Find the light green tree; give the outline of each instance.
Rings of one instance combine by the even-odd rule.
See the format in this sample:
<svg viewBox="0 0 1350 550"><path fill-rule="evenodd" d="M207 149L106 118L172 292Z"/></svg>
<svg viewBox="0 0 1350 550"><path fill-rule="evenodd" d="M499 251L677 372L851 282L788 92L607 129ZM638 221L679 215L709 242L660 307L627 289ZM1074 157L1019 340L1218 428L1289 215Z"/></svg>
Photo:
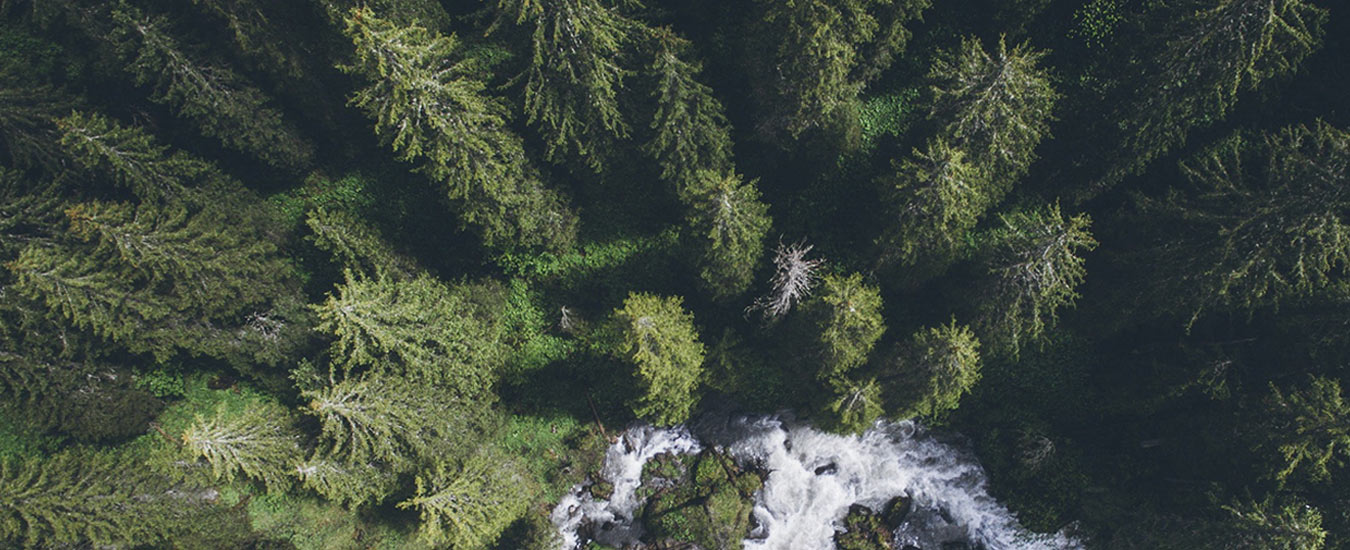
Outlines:
<svg viewBox="0 0 1350 550"><path fill-rule="evenodd" d="M805 312L813 325L816 336L815 347L822 362L816 377L823 382L846 376L855 369L865 364L872 349L886 329L881 313L882 304L879 288L864 283L860 274L846 276L826 275L822 279L819 291L805 306Z"/></svg>
<svg viewBox="0 0 1350 550"><path fill-rule="evenodd" d="M275 402L258 400L247 404L241 408L221 403L210 417L198 415L181 436L184 447L189 453L208 462L216 479L228 482L240 477L262 481L271 490L283 490L291 484L290 472L303 458L300 433L295 426L294 414Z"/></svg>
<svg viewBox="0 0 1350 550"><path fill-rule="evenodd" d="M361 368L404 375L414 381L438 385L451 392L456 398L472 401L490 399L491 389L504 356L501 328L492 305L474 302L471 287L454 290L426 275L403 281L381 278L362 278L349 273L346 282L322 304L315 306L321 320L317 329L335 336L332 350L335 364L345 375Z"/></svg>
<svg viewBox="0 0 1350 550"><path fill-rule="evenodd" d="M1345 401L1338 380L1316 376L1310 378L1306 385L1283 391L1272 385L1265 406L1267 417L1262 432L1264 438L1257 446L1262 452L1277 458L1277 469L1270 476L1283 482L1296 472L1301 472L1316 480L1324 480L1330 477L1332 466L1342 463L1350 454L1350 404Z"/></svg>
<svg viewBox="0 0 1350 550"><path fill-rule="evenodd" d="M698 399L696 392L702 371L705 347L699 341L692 314L684 311L680 297L663 297L642 293L630 293L623 307L614 311L613 317L619 336L616 352L636 368L636 376L642 393L632 404L634 413L659 425L677 424L687 419Z"/></svg>
<svg viewBox="0 0 1350 550"><path fill-rule="evenodd" d="M329 252L343 268L366 277L406 280L414 278L419 269L414 260L393 250L390 244L385 241L376 229L350 213L337 209L315 208L308 213L305 222L313 233L308 239L319 248Z"/></svg>
<svg viewBox="0 0 1350 550"><path fill-rule="evenodd" d="M992 244L987 261L989 279L981 296L981 311L976 330L983 341L994 349L1017 355L1022 343L1037 338L1056 321L1058 309L1073 305L1078 295L1076 290L1086 275L1083 253L1093 250L1097 244L1089 231L1090 220L1084 213L1067 219L1057 203L1034 210L1023 210L1000 216L1000 226L992 230L989 240Z"/></svg>
<svg viewBox="0 0 1350 550"><path fill-rule="evenodd" d="M353 510L369 505L377 505L399 489L398 476L386 467L372 463L353 463L324 456L317 455L296 467L294 472L300 479L303 486L312 490L329 500Z"/></svg>
<svg viewBox="0 0 1350 550"><path fill-rule="evenodd" d="M459 549L484 549L493 544L511 523L525 514L537 491L532 481L513 458L494 451L481 450L456 468L441 462L432 470L416 477L417 489L415 496L397 506L417 510L421 519L419 534L429 544Z"/></svg>
<svg viewBox="0 0 1350 550"><path fill-rule="evenodd" d="M703 282L717 298L726 298L744 293L753 280L754 270L764 253L764 238L771 224L768 214L768 206L761 201L754 181L746 182L733 172L700 171L685 189L684 196L690 208L687 223L694 230L700 251L700 274Z"/></svg>
<svg viewBox="0 0 1350 550"><path fill-rule="evenodd" d="M966 153L942 138L929 140L926 151L914 151L912 157L902 160L892 172L881 179L882 186L895 200L897 222L888 228L880 240L886 257L904 265L911 266L930 259L952 258L968 241L967 236L975 227L988 205L989 172L970 162Z"/></svg>
<svg viewBox="0 0 1350 550"><path fill-rule="evenodd" d="M1262 548L1274 550L1319 550L1323 548L1328 532L1322 527L1322 516L1318 510L1296 499L1278 499L1272 495L1261 501L1240 501L1222 508L1232 515L1230 522L1229 548Z"/></svg>
<svg viewBox="0 0 1350 550"><path fill-rule="evenodd" d="M301 394L309 402L306 412L319 420L326 455L351 467L376 463L388 464L397 469L407 468L418 458L434 456L437 450L454 449L472 439L473 418L481 416L480 404L466 402L433 385L416 383L393 375L372 373L360 376L353 376Z"/></svg>

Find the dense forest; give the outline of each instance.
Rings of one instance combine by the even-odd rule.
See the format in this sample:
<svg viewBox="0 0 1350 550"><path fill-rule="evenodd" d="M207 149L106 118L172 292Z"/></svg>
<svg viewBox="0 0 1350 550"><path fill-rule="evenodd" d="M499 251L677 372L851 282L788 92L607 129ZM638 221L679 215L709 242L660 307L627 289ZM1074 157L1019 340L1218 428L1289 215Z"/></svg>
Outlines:
<svg viewBox="0 0 1350 550"><path fill-rule="evenodd" d="M1350 549L1350 332L1350 5L1317 0L0 0L0 546L39 549L559 549L549 510L576 484L594 483L607 446L635 422L670 427L713 413L784 414L840 435L907 418L957 439L984 463L992 493L1031 531L1069 533L1089 549ZM710 451L689 467L695 487L657 493L644 516L648 548L742 548L760 472ZM835 539L842 550L892 549L852 512Z"/></svg>

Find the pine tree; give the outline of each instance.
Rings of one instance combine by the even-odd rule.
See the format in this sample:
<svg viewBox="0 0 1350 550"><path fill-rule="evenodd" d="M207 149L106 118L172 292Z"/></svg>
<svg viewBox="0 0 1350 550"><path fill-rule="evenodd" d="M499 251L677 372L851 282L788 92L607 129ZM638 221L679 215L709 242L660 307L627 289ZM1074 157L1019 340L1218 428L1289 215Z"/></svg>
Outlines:
<svg viewBox="0 0 1350 550"><path fill-rule="evenodd" d="M754 181L743 182L741 177L733 172L725 173L700 171L684 193L690 208L687 223L694 231L699 241L702 283L710 289L716 298L728 298L743 293L753 280L754 270L764 252L764 238L771 223L767 213L768 206L761 201Z"/></svg>
<svg viewBox="0 0 1350 550"><path fill-rule="evenodd" d="M884 415L882 389L876 380L870 379L859 382L850 377L835 377L828 382L831 392L832 399L826 406L822 427L836 433L858 433L863 431Z"/></svg>
<svg viewBox="0 0 1350 550"><path fill-rule="evenodd" d="M753 304L746 309L747 315L758 310L765 321L772 321L780 318L788 313L794 305L806 299L819 281L819 277L816 272L824 263L823 259L806 260L805 255L811 251L814 245L806 245L804 240L790 245L785 245L780 242L775 250L773 261L776 267L775 273L770 282L772 287L770 294L757 298Z"/></svg>
<svg viewBox="0 0 1350 550"><path fill-rule="evenodd" d="M140 128L123 126L101 115L76 112L56 122L63 132L61 142L70 156L81 166L110 178L117 184L130 190L143 201L157 201L189 197L196 198L208 181L214 180L211 165L180 151L172 152Z"/></svg>
<svg viewBox="0 0 1350 550"><path fill-rule="evenodd" d="M831 126L837 119L853 116L852 109L863 86L889 64L890 57L902 50L909 36L903 25L918 17L929 5L929 0L758 0L763 10L750 50L768 52L768 59L751 57L751 71L758 76L752 82L767 88L760 91L768 105L760 128L771 136L784 131L794 139L807 130Z"/></svg>
<svg viewBox="0 0 1350 550"><path fill-rule="evenodd" d="M419 531L422 540L434 546L461 549L478 549L490 547L512 523L525 514L537 490L513 458L494 451L481 450L456 469L442 462L432 470L416 478L417 490L415 497L399 504L400 508L417 509L421 519Z"/></svg>
<svg viewBox="0 0 1350 550"><path fill-rule="evenodd" d="M1058 94L1050 87L1049 73L1038 65L1046 53L1032 50L1025 44L1008 51L1002 38L992 55L984 50L977 38L966 38L958 52L947 52L936 58L929 72L935 101L930 117L944 124L940 134L954 146L967 153L969 162L988 175L990 186L981 190L981 209L987 209L1001 200L1012 184L1024 173L1035 158L1034 150L1049 133L1049 124Z"/></svg>
<svg viewBox="0 0 1350 550"><path fill-rule="evenodd" d="M1326 480L1330 475L1332 466L1342 463L1346 457L1350 457L1350 404L1345 401L1338 381L1317 376L1309 379L1306 385L1283 392L1273 385L1265 407L1267 418L1261 434L1266 438L1257 445L1259 450L1276 457L1278 469L1270 475L1275 479L1283 482L1296 472L1303 472L1314 480Z"/></svg>
<svg viewBox="0 0 1350 550"><path fill-rule="evenodd" d="M308 413L319 419L327 455L349 467L379 463L403 469L419 457L432 457L446 449L454 449L471 439L476 407L482 406L458 399L450 393L431 385L420 384L389 374L368 374L346 378L314 390L302 392L302 397L309 400Z"/></svg>
<svg viewBox="0 0 1350 550"><path fill-rule="evenodd" d="M141 464L121 455L69 449L46 459L7 457L0 458L0 539L24 548L47 548L58 546L89 544L100 546L152 544L167 539L175 515L190 514L207 504L190 493L176 490Z"/></svg>
<svg viewBox="0 0 1350 550"><path fill-rule="evenodd" d="M1222 508L1231 514L1228 548L1260 548L1274 550L1322 550L1328 533L1322 526L1322 517L1317 509L1295 499L1280 502L1273 495L1262 501L1242 501Z"/></svg>
<svg viewBox="0 0 1350 550"><path fill-rule="evenodd" d="M232 410L223 402L210 417L196 416L194 422L181 436L184 446L193 456L203 458L211 465L212 473L217 480L232 481L237 477L245 477L264 482L270 491L284 489L290 485L290 472L302 458L301 435L294 425L294 415L278 404L268 401L255 401L245 405L241 410Z"/></svg>
<svg viewBox="0 0 1350 550"><path fill-rule="evenodd" d="M516 79L524 82L524 112L543 137L549 159L558 163L572 154L599 173L604 166L606 149L613 140L628 137L630 127L623 119L619 95L631 70L624 68L628 48L648 30L638 22L622 15L611 0L497 0L493 9L496 17L488 33L500 32L508 26L519 27L530 43L528 66Z"/></svg>
<svg viewBox="0 0 1350 550"><path fill-rule="evenodd" d="M2 340L12 351L0 351L0 396L4 396L7 414L39 429L57 431L85 441L116 440L146 433L149 423L163 405L158 399L135 386L132 373L115 365L83 357L75 358L62 357L44 349L43 343L13 337ZM60 328L40 321L38 327L58 334L57 338L76 340L77 336L60 334ZM4 321L25 324L24 320L5 318ZM77 342L71 342L77 347L85 347Z"/></svg>
<svg viewBox="0 0 1350 550"><path fill-rule="evenodd" d="M288 43L287 34L294 31L285 24L286 13L277 13L272 10L275 4L250 0L192 0L195 6L223 21L233 36L235 45L246 55L258 61L261 66L270 71L292 78L303 78L303 52Z"/></svg>
<svg viewBox="0 0 1350 550"><path fill-rule="evenodd" d="M932 417L957 408L962 395L968 393L981 377L980 368L979 341L968 327L957 325L954 320L949 324L918 331L896 356L883 379L890 389L888 399L893 417L906 418L917 416Z"/></svg>
<svg viewBox="0 0 1350 550"><path fill-rule="evenodd" d="M1267 80L1292 74L1306 57L1319 47L1328 11L1301 0L1200 0L1181 4L1178 15L1149 43L1162 45L1150 62L1137 64L1146 72L1133 78L1134 93L1119 104L1121 111L1104 119L1113 121L1106 131L1119 154L1091 161L1106 165L1098 187L1109 186L1145 168L1151 161L1184 142L1191 130L1223 118L1234 106L1241 91L1259 89Z"/></svg>
<svg viewBox="0 0 1350 550"><path fill-rule="evenodd" d="M504 355L499 325L493 310L487 305L474 302L468 294L472 289L453 290L425 275L406 281L361 278L348 273L347 282L317 308L321 321L317 329L334 335L333 356L338 368L346 374L360 368L405 375L414 381L442 386L457 398L469 401L490 399L491 388Z"/></svg>
<svg viewBox="0 0 1350 550"><path fill-rule="evenodd" d="M1344 218L1350 199L1344 184L1350 176L1350 134L1320 121L1312 126L1294 126L1260 137L1236 134L1180 164L1192 188L1174 192L1162 200L1142 200L1147 212L1160 214L1167 231L1148 262L1159 266L1161 273L1153 277L1158 301L1196 317L1209 308L1230 308L1245 311L1327 291L1344 281L1350 266L1350 230Z"/></svg>
<svg viewBox="0 0 1350 550"><path fill-rule="evenodd" d="M528 246L567 247L575 235L575 221L558 194L544 187L537 170L528 161L521 140L506 127L509 111L504 101L486 94L488 75L475 58L463 56L457 36L442 36L418 26L402 27L374 15L369 9L359 8L348 17L346 33L356 46L355 62L343 70L360 75L371 83L357 92L351 101L375 120L376 130L405 161L417 161L429 176L445 185L450 197L464 202L459 211L465 223L477 226L490 247Z"/></svg>
<svg viewBox="0 0 1350 550"><path fill-rule="evenodd" d="M22 86L0 76L0 150L4 151L12 165L22 167L39 165L51 171L59 170L60 164L57 143L61 137L55 126L56 119L68 113L73 103L68 97L49 86Z"/></svg>
<svg viewBox="0 0 1350 550"><path fill-rule="evenodd" d="M874 345L886 330L881 314L882 303L878 288L864 283L859 273L848 276L830 275L823 277L820 291L807 306L807 315L814 325L817 336L815 346L822 362L816 377L823 382L845 376L851 371L865 364Z"/></svg>
<svg viewBox="0 0 1350 550"><path fill-rule="evenodd" d="M1080 254L1094 249L1097 244L1089 232L1090 219L1084 214L1065 219L1057 203L1040 209L1014 212L1000 217L1001 226L992 231L990 239L992 246L987 263L990 278L981 297L981 317L977 325L981 340L998 351L1006 351L1016 356L1022 343L1037 338L1056 321L1059 308L1073 305L1077 295L1076 290L1085 277L1084 259Z"/></svg>
<svg viewBox="0 0 1350 550"><path fill-rule="evenodd" d="M613 316L620 338L616 351L627 361L636 367L636 375L642 394L632 405L635 414L659 425L671 425L681 423L687 419L697 401L696 391L702 371L704 345L699 342L692 315L682 309L682 299L678 297L665 298L643 293L630 293L622 308L615 310Z"/></svg>
<svg viewBox="0 0 1350 550"><path fill-rule="evenodd" d="M654 133L650 141L644 145L644 150L655 159L661 170L661 176L683 194L687 186L696 185L701 170L719 173L731 170L732 144L729 125L721 105L710 88L697 80L702 66L681 58L689 50L689 43L666 27L652 30L655 47L654 59L648 70L657 83L653 93L656 109L650 126Z"/></svg>
<svg viewBox="0 0 1350 550"><path fill-rule="evenodd" d="M171 33L168 22L162 17L150 16L129 5L120 4L111 11L115 25L110 37L119 53L128 63L126 70L135 77L137 84L151 86L154 91L153 100L170 105L183 117L195 124L204 135L220 139L228 147L257 157L276 167L294 170L305 168L312 162L313 148L283 117L280 111L270 106L266 95L229 68L204 62L188 52Z"/></svg>

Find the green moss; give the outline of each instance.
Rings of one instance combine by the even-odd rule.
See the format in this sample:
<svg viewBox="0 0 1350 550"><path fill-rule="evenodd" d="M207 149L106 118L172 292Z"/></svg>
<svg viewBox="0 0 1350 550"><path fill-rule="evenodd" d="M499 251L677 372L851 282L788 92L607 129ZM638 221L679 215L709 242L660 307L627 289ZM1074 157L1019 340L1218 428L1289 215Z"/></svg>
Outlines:
<svg viewBox="0 0 1350 550"><path fill-rule="evenodd" d="M870 147L883 137L899 137L907 130L914 117L914 111L919 99L919 90L915 88L906 88L867 98L861 104L858 113L864 147Z"/></svg>
<svg viewBox="0 0 1350 550"><path fill-rule="evenodd" d="M687 542L706 548L736 549L741 547L741 543L748 531L753 502L751 495L762 486L762 481L755 473L739 471L728 457L712 452L705 452L697 456L687 455L678 456L664 455L650 461L644 471L644 486L650 499L642 511L641 520L654 539ZM651 489L651 481L656 478L665 480L660 489Z"/></svg>
<svg viewBox="0 0 1350 550"><path fill-rule="evenodd" d="M844 521L845 531L836 535L835 540L839 550L890 550L891 532L884 522L882 517L873 513L865 507L855 505L851 507Z"/></svg>
<svg viewBox="0 0 1350 550"><path fill-rule="evenodd" d="M407 550L430 548L418 540L411 524L406 525L372 521L342 507L316 497L269 494L253 495L248 502L247 507L253 528L270 539L289 542L298 550Z"/></svg>

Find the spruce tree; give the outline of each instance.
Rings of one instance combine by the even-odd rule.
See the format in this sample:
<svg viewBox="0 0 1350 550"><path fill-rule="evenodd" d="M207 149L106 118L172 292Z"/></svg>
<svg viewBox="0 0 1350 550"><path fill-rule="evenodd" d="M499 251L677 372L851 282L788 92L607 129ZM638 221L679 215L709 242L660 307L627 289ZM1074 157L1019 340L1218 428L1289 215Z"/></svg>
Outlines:
<svg viewBox="0 0 1350 550"><path fill-rule="evenodd" d="M490 399L491 388L504 355L500 323L490 305L473 301L470 288L452 289L425 275L407 281L358 277L348 272L347 281L322 304L316 307L321 321L317 329L335 336L332 348L335 363L342 372L349 373L361 369L402 374L415 381L442 386L457 398L472 401Z"/></svg>
<svg viewBox="0 0 1350 550"><path fill-rule="evenodd" d="M281 112L270 105L266 95L229 68L205 62L185 49L172 34L166 19L148 15L136 8L122 2L112 9L111 16L115 24L109 37L127 64L126 70L134 76L138 84L151 86L154 91L153 100L172 106L180 116L195 124L204 135L219 139L228 147L257 157L278 168L297 170L307 167L312 162L313 148L282 116Z"/></svg>
<svg viewBox="0 0 1350 550"><path fill-rule="evenodd" d="M949 324L918 331L892 360L883 379L888 389L887 401L893 417L906 418L917 416L932 417L957 408L961 396L968 393L981 377L980 368L979 341L968 327L957 325L954 320Z"/></svg>
<svg viewBox="0 0 1350 550"><path fill-rule="evenodd" d="M307 412L319 419L326 455L350 467L374 464L387 464L397 468L405 468L421 457L432 457L446 449L453 449L471 440L473 426L479 404L467 402L436 386L417 383L394 375L373 373L360 376L352 376L313 390L302 392L302 397L309 400Z"/></svg>
<svg viewBox="0 0 1350 550"><path fill-rule="evenodd" d="M880 239L886 259L910 266L927 261L950 260L956 256L988 206L989 173L980 167L970 163L966 152L939 138L929 141L926 151L914 151L912 157L904 160L896 166L892 174L882 177L882 184L895 200L897 223L888 228Z"/></svg>
<svg viewBox="0 0 1350 550"><path fill-rule="evenodd" d="M1261 501L1240 501L1222 508L1232 515L1228 525L1231 530L1226 538L1230 548L1261 548L1275 550L1322 550L1328 533L1323 527L1321 512L1298 499L1280 499L1270 496Z"/></svg>
<svg viewBox="0 0 1350 550"><path fill-rule="evenodd" d="M342 67L348 72L359 75L371 83L357 92L351 101L375 121L375 129L405 161L416 161L429 176L446 186L449 196L462 202L458 210L464 222L478 228L489 247L540 246L558 249L569 246L575 234L575 222L559 194L544 187L539 173L528 161L521 140L507 128L508 108L502 99L487 95L486 79L490 77L475 58L464 56L457 36L443 36L418 26L400 26L378 17L367 8L358 8L346 19L346 33L357 49L353 65Z"/></svg>
<svg viewBox="0 0 1350 550"><path fill-rule="evenodd" d="M131 191L143 201L161 201L189 197L196 198L208 181L217 180L212 177L213 168L207 163L179 151L172 151L142 129L134 126L123 126L101 115L75 112L57 122L63 133L61 143L76 163L113 181L118 185Z"/></svg>
<svg viewBox="0 0 1350 550"><path fill-rule="evenodd" d="M616 309L612 315L620 337L616 350L622 358L634 366L641 394L632 404L634 413L659 425L680 424L688 418L698 398L696 392L702 371L705 347L699 341L692 314L684 312L680 297L665 298L645 293L630 293L622 308Z"/></svg>
<svg viewBox="0 0 1350 550"><path fill-rule="evenodd" d="M1082 254L1094 249L1097 244L1089 231L1090 219L1083 214L1066 219L1057 203L1039 209L1018 211L1000 216L1000 227L993 229L988 239L991 245L986 262L989 279L985 282L977 331L983 341L996 351L1017 355L1021 344L1040 337L1055 321L1060 308L1074 305L1078 288L1086 274Z"/></svg>
<svg viewBox="0 0 1350 550"><path fill-rule="evenodd" d="M369 505L378 505L398 489L398 476L386 467L372 463L353 463L324 456L315 456L295 468L295 473L300 479L303 486L314 491L328 500L353 510Z"/></svg>
<svg viewBox="0 0 1350 550"><path fill-rule="evenodd" d="M1343 463L1350 454L1350 405L1343 397L1339 381L1318 376L1311 376L1306 384L1284 391L1272 385L1264 408L1266 415L1261 434L1264 439L1257 444L1258 450L1275 460L1276 468L1269 476L1283 482L1296 472L1302 472L1315 481L1326 480L1330 475L1333 466Z"/></svg>
<svg viewBox="0 0 1350 550"><path fill-rule="evenodd" d="M886 330L881 314L882 303L878 288L864 283L860 274L853 274L848 276L830 275L823 276L820 291L806 307L806 314L813 324L816 335L815 347L821 362L816 376L821 382L845 376L851 371L865 364L874 345Z"/></svg>
<svg viewBox="0 0 1350 550"><path fill-rule="evenodd" d="M283 490L291 484L290 472L302 458L301 435L294 425L294 414L277 404L269 401L254 401L241 408L228 407L226 403L221 403L211 417L197 415L193 423L181 436L185 449L194 456L205 459L210 465L215 479L230 482L239 476L264 482L270 490Z"/></svg>
<svg viewBox="0 0 1350 550"><path fill-rule="evenodd" d="M378 234L377 230L355 216L345 211L316 208L309 212L305 221L313 233L308 239L318 247L330 253L340 266L364 277L387 278L402 280L412 279L419 269L414 260L397 252Z"/></svg>
<svg viewBox="0 0 1350 550"><path fill-rule="evenodd" d="M771 224L767 211L769 206L761 202L754 181L745 182L735 172L723 173L701 170L685 191L684 195L690 207L687 224L694 230L700 251L700 274L703 284L710 289L716 298L727 298L744 293L752 281L755 269L764 252L764 238Z"/></svg>
<svg viewBox="0 0 1350 550"><path fill-rule="evenodd" d="M642 24L624 16L611 0L497 0L492 7L496 17L489 29L490 34L501 32L509 27L520 32L529 43L527 68L515 79L524 83L524 112L543 137L549 159L558 162L573 156L598 172L604 167L606 150L614 140L628 137L629 129L620 106L620 93L631 70L625 67L629 50L647 30Z"/></svg>
<svg viewBox="0 0 1350 550"><path fill-rule="evenodd" d="M654 58L648 70L656 85L653 93L656 109L650 126L654 133L643 149L655 159L661 170L661 177L674 185L675 190L685 193L686 187L697 185L702 169L718 173L731 170L732 145L729 126L720 103L710 88L697 80L702 67L698 64L681 58L688 54L689 43L667 28L653 29Z"/></svg>
<svg viewBox="0 0 1350 550"><path fill-rule="evenodd" d="M39 165L49 170L59 170L60 164L57 144L61 136L54 123L59 117L68 114L73 102L62 93L48 86L20 85L0 74L0 151L4 152L13 166L25 167Z"/></svg>
<svg viewBox="0 0 1350 550"><path fill-rule="evenodd" d="M416 478L417 491L414 497L399 504L400 508L417 509L421 519L419 533L422 540L433 546L460 549L489 548L512 523L525 514L536 491L531 480L515 460L496 451L481 450L457 468L443 462Z"/></svg>

